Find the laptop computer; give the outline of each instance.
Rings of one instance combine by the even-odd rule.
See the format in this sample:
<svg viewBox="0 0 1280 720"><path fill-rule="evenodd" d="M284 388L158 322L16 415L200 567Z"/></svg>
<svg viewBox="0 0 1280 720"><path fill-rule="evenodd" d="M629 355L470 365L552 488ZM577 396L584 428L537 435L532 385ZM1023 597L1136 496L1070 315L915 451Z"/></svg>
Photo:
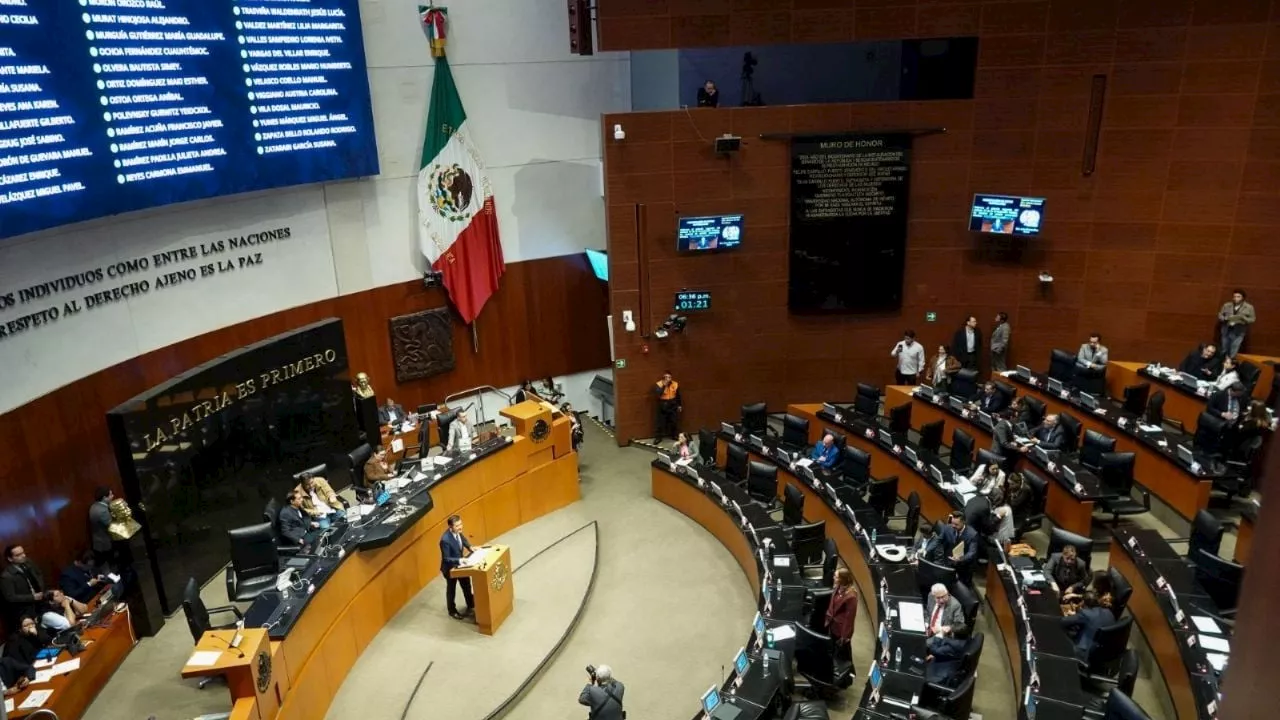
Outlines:
<svg viewBox="0 0 1280 720"><path fill-rule="evenodd" d="M707 716L713 720L736 720L741 713L740 709L723 701L718 688L712 686L702 697L702 706Z"/></svg>
<svg viewBox="0 0 1280 720"><path fill-rule="evenodd" d="M1177 377L1181 380L1182 383L1190 386L1193 388L1198 387L1199 379L1195 376L1191 374L1183 372L1179 372Z"/></svg>

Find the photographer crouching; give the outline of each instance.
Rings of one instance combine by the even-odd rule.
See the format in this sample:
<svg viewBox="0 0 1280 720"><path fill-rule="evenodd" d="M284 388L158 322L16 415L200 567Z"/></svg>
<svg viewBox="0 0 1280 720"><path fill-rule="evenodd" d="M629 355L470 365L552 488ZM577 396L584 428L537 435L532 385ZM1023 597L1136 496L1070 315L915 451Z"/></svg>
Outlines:
<svg viewBox="0 0 1280 720"><path fill-rule="evenodd" d="M623 706L624 685L613 678L611 669L606 664L595 667L589 665L586 669L591 681L582 689L578 702L591 708L588 720L625 720L626 716Z"/></svg>

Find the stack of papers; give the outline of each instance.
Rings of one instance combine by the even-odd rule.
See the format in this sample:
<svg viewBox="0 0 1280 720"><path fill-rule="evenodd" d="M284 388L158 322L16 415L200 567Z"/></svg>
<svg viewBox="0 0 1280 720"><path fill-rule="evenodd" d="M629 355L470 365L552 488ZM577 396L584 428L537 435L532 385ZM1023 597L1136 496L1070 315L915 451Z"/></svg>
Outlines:
<svg viewBox="0 0 1280 720"><path fill-rule="evenodd" d="M196 651L190 657L186 664L191 667L207 667L215 665L222 655L222 651Z"/></svg>
<svg viewBox="0 0 1280 720"><path fill-rule="evenodd" d="M54 673L52 669L36 670L36 677L32 680L32 684L37 684L46 683L52 680Z"/></svg>
<svg viewBox="0 0 1280 720"><path fill-rule="evenodd" d="M914 632L924 632L926 629L924 615L924 607L922 603L904 602L898 602L898 615L901 628L905 631Z"/></svg>
<svg viewBox="0 0 1280 720"><path fill-rule="evenodd" d="M977 493L977 488L967 479L957 479L953 487L956 492L963 495L973 495Z"/></svg>
<svg viewBox="0 0 1280 720"><path fill-rule="evenodd" d="M54 665L50 670L51 674L55 676L72 672L79 669L81 666L81 662L80 658L76 658Z"/></svg>
<svg viewBox="0 0 1280 720"><path fill-rule="evenodd" d="M476 548L468 557L463 559L462 562L463 566L474 566L483 565L488 553L488 548Z"/></svg>
<svg viewBox="0 0 1280 720"><path fill-rule="evenodd" d="M808 458L797 460L796 465L802 467L810 467L814 461Z"/></svg>
<svg viewBox="0 0 1280 720"><path fill-rule="evenodd" d="M1229 653L1229 643L1225 638L1200 634L1198 638L1200 645L1207 651L1212 651L1224 653Z"/></svg>
<svg viewBox="0 0 1280 720"><path fill-rule="evenodd" d="M777 556L773 558L773 566L786 568L791 566L791 558L788 556Z"/></svg>
<svg viewBox="0 0 1280 720"><path fill-rule="evenodd" d="M437 455L432 458L432 461L435 465L440 466L447 465L451 462L451 458L442 454L441 455Z"/></svg>
<svg viewBox="0 0 1280 720"><path fill-rule="evenodd" d="M1138 426L1143 432L1152 433L1162 432L1162 427L1139 423Z"/></svg>

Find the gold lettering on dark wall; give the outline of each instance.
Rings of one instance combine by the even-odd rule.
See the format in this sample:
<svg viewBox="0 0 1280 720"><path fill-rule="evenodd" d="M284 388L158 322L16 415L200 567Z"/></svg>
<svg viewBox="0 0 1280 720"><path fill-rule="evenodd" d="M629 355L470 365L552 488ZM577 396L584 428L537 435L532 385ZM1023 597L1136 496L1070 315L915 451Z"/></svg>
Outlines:
<svg viewBox="0 0 1280 720"><path fill-rule="evenodd" d="M147 452L151 452L194 426L200 424L238 402L269 388L323 368L338 361L338 352L334 349L327 349L262 372L232 384L208 397L188 406L185 410L162 421L150 432L143 435ZM163 405L163 400L157 399Z"/></svg>

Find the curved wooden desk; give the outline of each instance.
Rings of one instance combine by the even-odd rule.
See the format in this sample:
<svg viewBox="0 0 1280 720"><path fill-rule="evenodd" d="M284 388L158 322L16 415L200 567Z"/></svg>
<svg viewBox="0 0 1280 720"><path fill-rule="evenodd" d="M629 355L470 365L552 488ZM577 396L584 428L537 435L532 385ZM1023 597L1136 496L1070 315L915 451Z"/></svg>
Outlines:
<svg viewBox="0 0 1280 720"><path fill-rule="evenodd" d="M358 657L380 630L425 585L439 576L440 560L438 542L450 514L463 515L468 539L477 545L580 499L577 457L567 442L567 432L553 432L550 442L537 443L518 435L511 447L458 472L431 489L434 508L387 547L349 554L317 592L285 639L271 643L276 689L267 699L235 698L231 720L312 720L322 718ZM555 421L568 426L567 417Z"/></svg>

